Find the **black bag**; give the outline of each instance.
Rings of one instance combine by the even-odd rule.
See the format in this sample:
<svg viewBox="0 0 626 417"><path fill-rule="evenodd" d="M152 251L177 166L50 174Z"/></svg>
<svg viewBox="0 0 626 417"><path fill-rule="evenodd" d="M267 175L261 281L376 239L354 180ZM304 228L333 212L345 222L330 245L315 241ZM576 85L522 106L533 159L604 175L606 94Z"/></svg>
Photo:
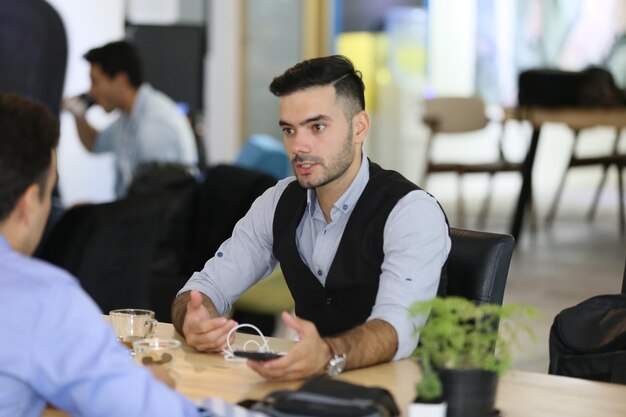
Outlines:
<svg viewBox="0 0 626 417"><path fill-rule="evenodd" d="M617 87L611 73L604 68L596 67L591 67L579 72L550 69L532 69L521 72L518 81L518 105L523 106L556 107L615 107L624 105L624 92Z"/></svg>
<svg viewBox="0 0 626 417"><path fill-rule="evenodd" d="M374 387L370 388L324 377L315 377L305 383L296 391L276 391L271 393L261 401L254 404L251 409L256 411L260 411L274 417L383 417L399 415L399 411L391 394L386 389Z"/></svg>
<svg viewBox="0 0 626 417"><path fill-rule="evenodd" d="M563 310L556 316L550 331L549 342L550 357L549 374L569 376L593 380L626 384L626 294L596 296L584 301L577 305Z"/></svg>

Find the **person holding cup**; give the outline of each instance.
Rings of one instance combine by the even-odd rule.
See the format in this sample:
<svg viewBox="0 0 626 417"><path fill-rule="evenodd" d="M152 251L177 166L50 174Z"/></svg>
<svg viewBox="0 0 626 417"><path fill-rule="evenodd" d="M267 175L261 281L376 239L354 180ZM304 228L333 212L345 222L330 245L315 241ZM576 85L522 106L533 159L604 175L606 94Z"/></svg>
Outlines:
<svg viewBox="0 0 626 417"><path fill-rule="evenodd" d="M0 358L0 417L38 417L48 403L74 416L198 416L199 412L193 403L154 377L149 370L134 363L123 346L117 342L112 328L103 318L97 306L81 288L77 280L66 272L45 262L30 257L41 237L50 207L51 191L56 181L56 152L59 130L57 119L43 105L17 95L0 92L0 289L0 315L3 319L0 328L0 340L4 341ZM163 367L155 367L155 372L164 380L167 376Z"/></svg>

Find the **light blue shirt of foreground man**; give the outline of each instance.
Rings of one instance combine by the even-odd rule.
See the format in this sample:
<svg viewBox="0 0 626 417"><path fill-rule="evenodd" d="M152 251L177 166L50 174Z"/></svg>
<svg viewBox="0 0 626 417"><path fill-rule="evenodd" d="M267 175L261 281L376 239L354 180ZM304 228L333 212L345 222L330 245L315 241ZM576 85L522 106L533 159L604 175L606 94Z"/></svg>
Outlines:
<svg viewBox="0 0 626 417"><path fill-rule="evenodd" d="M40 239L50 209L51 191L56 180L56 159L55 150L58 140L58 123L49 111L39 104L16 95L0 93L0 215L0 341L0 417L39 417L48 403L74 416L142 416L197 416L198 412L194 404L162 382L155 379L149 370L134 363L123 346L117 342L111 327L103 318L98 308L81 288L76 279L65 272L42 261L29 258ZM157 377L168 380L164 371L154 368Z"/></svg>

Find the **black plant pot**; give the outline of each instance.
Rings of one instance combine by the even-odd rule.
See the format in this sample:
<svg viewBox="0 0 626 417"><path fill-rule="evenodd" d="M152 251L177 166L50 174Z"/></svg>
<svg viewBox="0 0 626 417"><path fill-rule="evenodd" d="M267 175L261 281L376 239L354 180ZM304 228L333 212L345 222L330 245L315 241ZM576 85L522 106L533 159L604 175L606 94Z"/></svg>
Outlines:
<svg viewBox="0 0 626 417"><path fill-rule="evenodd" d="M454 369L438 368L437 371L441 379L443 387L443 397L447 404L447 417L486 417L498 414L494 407L498 376L496 373L477 369Z"/></svg>

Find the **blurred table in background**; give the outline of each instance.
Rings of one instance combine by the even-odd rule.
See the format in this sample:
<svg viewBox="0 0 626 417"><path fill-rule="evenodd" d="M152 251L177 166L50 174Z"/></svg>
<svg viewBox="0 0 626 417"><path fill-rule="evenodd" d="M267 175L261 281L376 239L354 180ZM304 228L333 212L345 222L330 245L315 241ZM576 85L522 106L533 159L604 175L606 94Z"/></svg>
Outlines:
<svg viewBox="0 0 626 417"><path fill-rule="evenodd" d="M599 126L614 127L620 129L626 127L626 107L610 108L550 108L530 107L506 108L504 120L518 120L530 122L532 127L532 135L522 170L522 185L512 223L510 232L519 243L521 235L525 212L530 203L532 186L532 173L542 125L546 123L561 123L576 131Z"/></svg>

